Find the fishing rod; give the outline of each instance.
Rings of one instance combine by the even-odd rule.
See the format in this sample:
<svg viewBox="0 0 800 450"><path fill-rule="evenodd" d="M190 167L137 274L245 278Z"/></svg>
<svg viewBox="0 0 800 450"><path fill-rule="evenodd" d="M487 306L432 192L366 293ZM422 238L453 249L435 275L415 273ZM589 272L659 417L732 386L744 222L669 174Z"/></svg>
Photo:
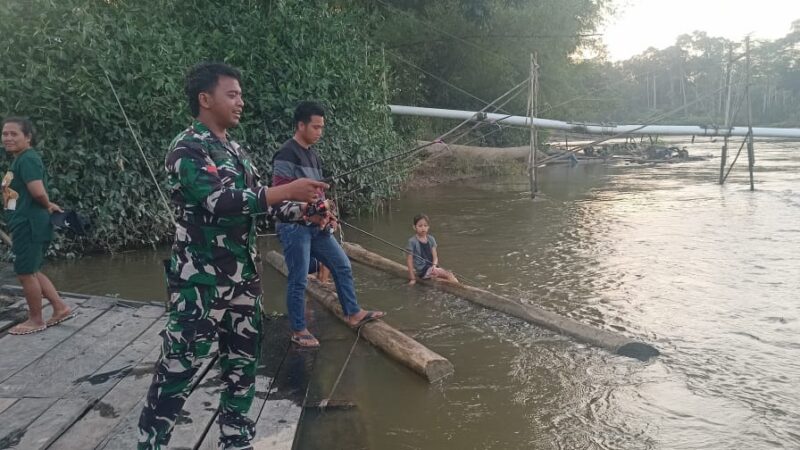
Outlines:
<svg viewBox="0 0 800 450"><path fill-rule="evenodd" d="M355 173L391 160L410 155L423 149L438 143L444 143L441 139L437 138L429 143L415 147L415 148L374 161L343 173L324 178L322 181L328 184L334 184L334 181Z"/></svg>
<svg viewBox="0 0 800 450"><path fill-rule="evenodd" d="M131 134L138 148L144 162L159 193L161 200L173 223L177 223L174 212L170 206L167 198L161 188L157 178L145 154L126 112L114 86L110 79L107 71L103 68L104 75L110 87Z"/></svg>
<svg viewBox="0 0 800 450"><path fill-rule="evenodd" d="M494 106L495 104L513 93L521 87L528 83L530 76L507 91L499 97L489 103L483 108L448 131L432 141L409 150L374 161L348 171L325 178L321 181L332 185L336 180L352 174L386 162L395 159L411 155L435 144L445 144L444 139L453 133L461 127L475 118L483 122L482 115L488 109ZM518 91L512 98L516 97L519 93ZM509 99L503 105L508 103ZM508 117L513 116L510 113Z"/></svg>

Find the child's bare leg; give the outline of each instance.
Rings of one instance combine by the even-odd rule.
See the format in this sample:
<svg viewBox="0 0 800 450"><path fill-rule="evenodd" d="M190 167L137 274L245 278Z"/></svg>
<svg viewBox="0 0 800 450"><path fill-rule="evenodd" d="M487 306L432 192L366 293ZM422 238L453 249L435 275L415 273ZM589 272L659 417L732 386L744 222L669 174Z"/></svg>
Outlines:
<svg viewBox="0 0 800 450"><path fill-rule="evenodd" d="M330 283L330 277L331 273L329 269L325 266L321 264L319 266L319 270L317 274L318 280L323 283Z"/></svg>
<svg viewBox="0 0 800 450"><path fill-rule="evenodd" d="M456 277L452 272L447 271L447 280L454 283L459 283L458 279Z"/></svg>

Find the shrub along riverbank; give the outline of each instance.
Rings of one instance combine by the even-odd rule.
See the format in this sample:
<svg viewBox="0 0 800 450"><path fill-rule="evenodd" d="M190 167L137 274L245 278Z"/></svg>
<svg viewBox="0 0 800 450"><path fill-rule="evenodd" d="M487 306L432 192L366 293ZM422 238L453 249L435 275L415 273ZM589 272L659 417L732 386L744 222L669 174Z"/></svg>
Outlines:
<svg viewBox="0 0 800 450"><path fill-rule="evenodd" d="M327 130L319 151L329 174L398 152L407 144L394 132L386 103L385 60L367 39L374 22L369 14L355 8L339 9L327 4L294 1L244 2L143 0L129 1L58 0L6 0L0 3L0 45L6 55L0 69L0 116L27 115L35 121L40 140L40 147L51 178L51 199L88 216L94 224L92 235L79 240L58 238L52 248L62 256L149 246L169 238L172 226L145 164L146 158L164 189L163 159L170 140L191 122L183 92L183 75L188 67L202 60L224 61L242 69L246 105L243 120L233 137L249 148L263 175L269 175L271 156L292 133L291 113L297 101L316 98L328 106ZM351 210L371 206L393 193L406 176L408 161L399 161L354 174L339 184L339 192L353 191L346 200ZM145 157L140 154L104 74L108 74L143 146ZM8 156L2 164L6 171L11 162Z"/></svg>

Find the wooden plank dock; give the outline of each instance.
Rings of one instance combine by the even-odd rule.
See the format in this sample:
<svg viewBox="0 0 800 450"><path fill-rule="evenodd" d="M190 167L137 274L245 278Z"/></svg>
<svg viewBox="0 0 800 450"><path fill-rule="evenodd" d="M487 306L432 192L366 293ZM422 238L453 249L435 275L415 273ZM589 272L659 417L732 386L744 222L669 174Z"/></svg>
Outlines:
<svg viewBox="0 0 800 450"><path fill-rule="evenodd" d="M0 292L0 360L0 449L52 449L67 450L82 449L111 450L136 449L137 421L151 380L153 367L160 354L161 339L159 333L166 323L165 308L162 304L135 302L107 297L62 293L63 298L78 313L75 318L36 334L21 336L7 335L8 328L25 319L25 304L19 287L3 286ZM289 345L286 319L266 320L265 337L256 384L256 397L249 417L256 422L257 436L253 444L255 449L291 449L302 413L315 352L301 351ZM216 449L219 428L216 423L218 395L222 386L218 379L219 365L215 355L205 360L193 383L193 389L176 424L169 448Z"/></svg>

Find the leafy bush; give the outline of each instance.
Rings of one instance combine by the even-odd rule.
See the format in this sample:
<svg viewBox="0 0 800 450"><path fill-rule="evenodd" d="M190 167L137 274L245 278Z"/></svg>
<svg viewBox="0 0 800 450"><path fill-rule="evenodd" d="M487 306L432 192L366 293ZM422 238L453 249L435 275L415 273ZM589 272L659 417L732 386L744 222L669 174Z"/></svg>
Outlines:
<svg viewBox="0 0 800 450"><path fill-rule="evenodd" d="M61 239L53 246L62 254L115 250L159 243L169 238L173 227L105 78L106 72L116 89L144 149L146 157L164 189L163 159L170 140L191 122L183 92L183 77L187 68L202 60L221 60L242 69L246 105L242 125L232 133L239 142L249 147L263 175L269 175L271 156L292 133L291 112L298 101L311 98L322 100L329 108L327 132L319 151L331 175L396 152L408 145L393 131L386 100L384 57L366 39L373 18L361 10L330 7L326 2L189 0L178 2L166 0L4 0L0 5L0 46L5 56L0 69L0 116L29 115L37 125L43 154L51 179L51 198L64 207L75 209L89 216L96 227L91 236L78 241ZM373 206L382 198L392 195L408 170L402 161L353 174L337 188L353 193L341 202L356 207Z"/></svg>

